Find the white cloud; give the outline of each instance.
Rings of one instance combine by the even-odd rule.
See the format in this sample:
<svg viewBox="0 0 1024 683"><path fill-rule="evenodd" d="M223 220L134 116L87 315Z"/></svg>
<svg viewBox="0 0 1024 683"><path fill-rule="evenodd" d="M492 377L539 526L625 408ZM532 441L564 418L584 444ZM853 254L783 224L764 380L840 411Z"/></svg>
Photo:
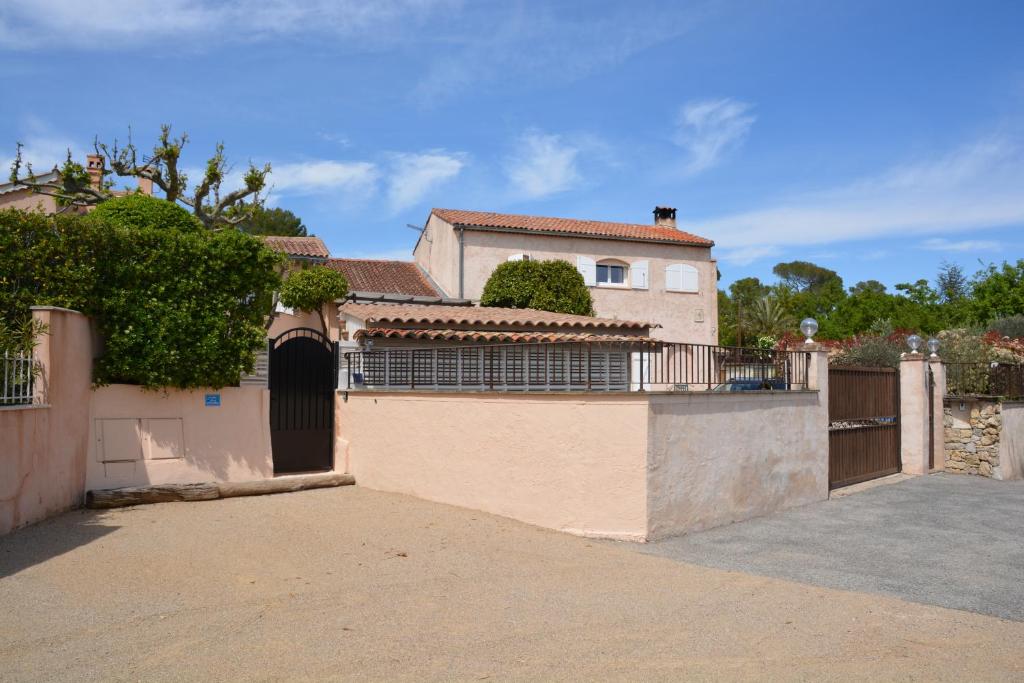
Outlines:
<svg viewBox="0 0 1024 683"><path fill-rule="evenodd" d="M769 245L751 245L749 246L732 248L724 251L720 257L722 261L739 266L745 266L762 259L776 256L781 253L781 249L775 246Z"/></svg>
<svg viewBox="0 0 1024 683"><path fill-rule="evenodd" d="M775 202L763 208L712 218L692 227L714 239L723 250L826 244L847 241L872 239L892 248L914 246L914 240L921 237L1024 224L1024 149L1019 142L1008 138L987 138L926 160L898 165L856 182Z"/></svg>
<svg viewBox="0 0 1024 683"><path fill-rule="evenodd" d="M22 154L23 164L31 164L34 173L41 174L49 171L55 166L61 165L66 159L69 149L75 162L84 164L86 151L69 136L53 129L44 122L34 118L27 121L24 132L17 140L23 143ZM8 173L16 153L15 141L11 141L9 148L0 149L0 182L6 182ZM27 173L27 168L23 165L22 174Z"/></svg>
<svg viewBox="0 0 1024 683"><path fill-rule="evenodd" d="M695 175L718 164L722 158L742 144L756 119L748 103L727 99L691 101L680 108L676 121L676 131L673 137L674 141L687 152L688 156L684 170L687 175Z"/></svg>
<svg viewBox="0 0 1024 683"><path fill-rule="evenodd" d="M933 251L954 252L989 251L1000 249L1000 246L998 242L990 240L963 240L953 241L943 238L933 238L924 241L921 245L922 249Z"/></svg>
<svg viewBox="0 0 1024 683"><path fill-rule="evenodd" d="M251 41L273 36L312 35L359 36L368 40L392 40L402 27L411 27L437 9L452 6L451 0L376 0L372 2L357 0L235 0L231 2L208 0L92 0L85 11L80 0L37 0L31 3L8 3L0 13L0 45L12 48L52 48L59 45L90 49L120 50L127 46L151 46L153 41L166 38L196 43L215 35L219 41ZM385 24L389 30L379 30Z"/></svg>
<svg viewBox="0 0 1024 683"><path fill-rule="evenodd" d="M577 164L577 158L580 152L579 147L563 141L562 136L545 134L538 131L529 131L520 137L517 143L518 149L506 162L505 168L507 176L517 192L528 198L540 198L568 190L575 186L582 180Z"/></svg>
<svg viewBox="0 0 1024 683"><path fill-rule="evenodd" d="M273 164L269 183L275 191L283 194L300 195L321 194L335 192L368 193L373 191L379 177L377 166L371 162L359 161L315 160L300 162Z"/></svg>
<svg viewBox="0 0 1024 683"><path fill-rule="evenodd" d="M443 150L434 150L420 154L406 153L393 155L391 172L388 179L388 197L393 210L405 209L422 201L434 190L460 173L465 164L464 155L447 153Z"/></svg>

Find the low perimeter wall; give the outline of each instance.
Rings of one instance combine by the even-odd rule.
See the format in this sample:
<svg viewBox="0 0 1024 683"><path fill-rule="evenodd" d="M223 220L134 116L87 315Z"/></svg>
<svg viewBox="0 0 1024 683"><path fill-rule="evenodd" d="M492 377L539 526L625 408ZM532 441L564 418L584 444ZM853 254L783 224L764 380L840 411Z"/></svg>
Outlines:
<svg viewBox="0 0 1024 683"><path fill-rule="evenodd" d="M544 527L582 535L632 540L647 540L712 527L828 498L827 407L818 391L788 393L750 392L703 394L562 394L351 392L337 400L338 455L361 486L400 493L502 515Z"/></svg>
<svg viewBox="0 0 1024 683"><path fill-rule="evenodd" d="M336 401L338 440L335 450L340 463L342 456L360 486L405 494L506 516L536 525L577 534L635 540L646 538L646 470L648 403L645 395L464 393L352 392Z"/></svg>
<svg viewBox="0 0 1024 683"><path fill-rule="evenodd" d="M1024 477L1024 401L1003 401L974 397L947 397L944 403L944 435L945 471L952 473L976 474L997 479L1019 479Z"/></svg>
<svg viewBox="0 0 1024 683"><path fill-rule="evenodd" d="M33 309L33 317L47 326L48 332L41 336L34 355L41 369L35 385L40 402L29 406L0 408L0 535L27 524L41 520L81 504L84 493L89 398L91 381L92 339L88 318L77 312L58 308L41 307Z"/></svg>
<svg viewBox="0 0 1024 683"><path fill-rule="evenodd" d="M86 488L90 490L155 484L253 480L273 477L273 469L269 428L269 391L258 387L235 387L190 391L179 390L147 391L136 386L110 385L92 391L89 427L89 445Z"/></svg>
<svg viewBox="0 0 1024 683"><path fill-rule="evenodd" d="M764 515L780 510L827 499L829 494L827 396L815 391L771 393L752 392L652 395L650 401L647 492L649 539L701 530Z"/></svg>

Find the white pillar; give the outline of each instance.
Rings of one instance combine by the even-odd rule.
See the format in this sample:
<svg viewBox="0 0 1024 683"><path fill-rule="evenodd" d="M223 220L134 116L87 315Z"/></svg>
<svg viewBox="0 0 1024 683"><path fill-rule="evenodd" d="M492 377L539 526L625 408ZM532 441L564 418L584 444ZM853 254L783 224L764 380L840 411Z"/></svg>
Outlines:
<svg viewBox="0 0 1024 683"><path fill-rule="evenodd" d="M945 461L944 399L946 392L946 370L941 358L933 357L928 359L932 373L932 395L934 415L933 430L933 451L934 457L932 471L944 471Z"/></svg>
<svg viewBox="0 0 1024 683"><path fill-rule="evenodd" d="M926 370L927 362L922 353L907 353L900 362L900 423L902 472L908 474L927 474L929 470L928 451L929 446L928 429L928 393Z"/></svg>

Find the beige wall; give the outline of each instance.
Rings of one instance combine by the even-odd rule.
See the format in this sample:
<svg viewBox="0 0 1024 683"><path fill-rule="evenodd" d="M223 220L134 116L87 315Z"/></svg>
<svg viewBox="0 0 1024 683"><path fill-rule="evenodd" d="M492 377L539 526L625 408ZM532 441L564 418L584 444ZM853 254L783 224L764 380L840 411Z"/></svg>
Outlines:
<svg viewBox="0 0 1024 683"><path fill-rule="evenodd" d="M900 361L900 437L902 472L908 474L927 474L929 470L928 448L929 440L928 394L926 384L927 362L922 354L908 354ZM941 402L935 408L940 413L936 418L936 422L941 422Z"/></svg>
<svg viewBox="0 0 1024 683"><path fill-rule="evenodd" d="M9 209L18 209L26 211L37 211L48 214L54 214L57 209L55 198L32 192L26 188L0 194L0 210Z"/></svg>
<svg viewBox="0 0 1024 683"><path fill-rule="evenodd" d="M1004 401L1001 406L1002 423L1001 427L999 453L999 469L998 474L1000 479L1019 479L1024 478L1024 402L1016 401Z"/></svg>
<svg viewBox="0 0 1024 683"><path fill-rule="evenodd" d="M93 391L89 426L89 445L86 488L90 490L155 484L218 481L244 481L273 477L269 424L269 391L255 386L189 391L178 390L146 391L137 386L111 385ZM220 407L206 407L205 394L220 394Z"/></svg>
<svg viewBox="0 0 1024 683"><path fill-rule="evenodd" d="M514 254L525 253L536 259L562 259L576 266L576 256L583 255L597 260L616 259L627 263L642 260L649 261L650 282L648 290L592 286L591 291L597 315L601 317L646 321L662 325L652 331L652 336L669 341L709 344L717 344L717 265L710 257L710 249L682 245L467 230L464 237L464 298L479 299L486 283L495 268ZM426 231L416 248L415 258L450 296L458 296L458 273L459 251L457 233L450 225L431 214ZM669 292L665 286L665 266L673 263L687 263L698 268L700 293Z"/></svg>
<svg viewBox="0 0 1024 683"><path fill-rule="evenodd" d="M347 400L336 401L339 438L335 449L339 469L343 461L360 486L405 494L502 515L551 529L592 536L637 540L646 536L646 482L647 402L645 395L438 393L350 392Z"/></svg>
<svg viewBox="0 0 1024 683"><path fill-rule="evenodd" d="M47 517L80 504L84 491L92 349L88 318L79 313L58 308L35 308L32 316L47 325L50 331L41 337L35 355L42 368L37 385L42 392L43 404L26 407L0 408L0 534Z"/></svg>
<svg viewBox="0 0 1024 683"><path fill-rule="evenodd" d="M808 391L780 393L743 392L652 395L651 400L647 504L650 518L648 536L652 539L710 528L829 498L828 477L827 392Z"/></svg>

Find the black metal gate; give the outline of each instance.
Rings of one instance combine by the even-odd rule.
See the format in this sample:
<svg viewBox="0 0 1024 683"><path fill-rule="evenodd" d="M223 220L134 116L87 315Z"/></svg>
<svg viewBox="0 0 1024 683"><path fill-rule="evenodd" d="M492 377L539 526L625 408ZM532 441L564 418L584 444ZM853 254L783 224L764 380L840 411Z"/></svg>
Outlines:
<svg viewBox="0 0 1024 683"><path fill-rule="evenodd" d="M829 368L829 484L832 489L899 472L901 468L900 449L900 392L898 371L890 368L833 368Z"/></svg>
<svg viewBox="0 0 1024 683"><path fill-rule="evenodd" d="M334 395L337 381L337 345L319 331L309 328L295 328L282 334L270 341L269 355L270 421L274 474L330 470L333 466Z"/></svg>

